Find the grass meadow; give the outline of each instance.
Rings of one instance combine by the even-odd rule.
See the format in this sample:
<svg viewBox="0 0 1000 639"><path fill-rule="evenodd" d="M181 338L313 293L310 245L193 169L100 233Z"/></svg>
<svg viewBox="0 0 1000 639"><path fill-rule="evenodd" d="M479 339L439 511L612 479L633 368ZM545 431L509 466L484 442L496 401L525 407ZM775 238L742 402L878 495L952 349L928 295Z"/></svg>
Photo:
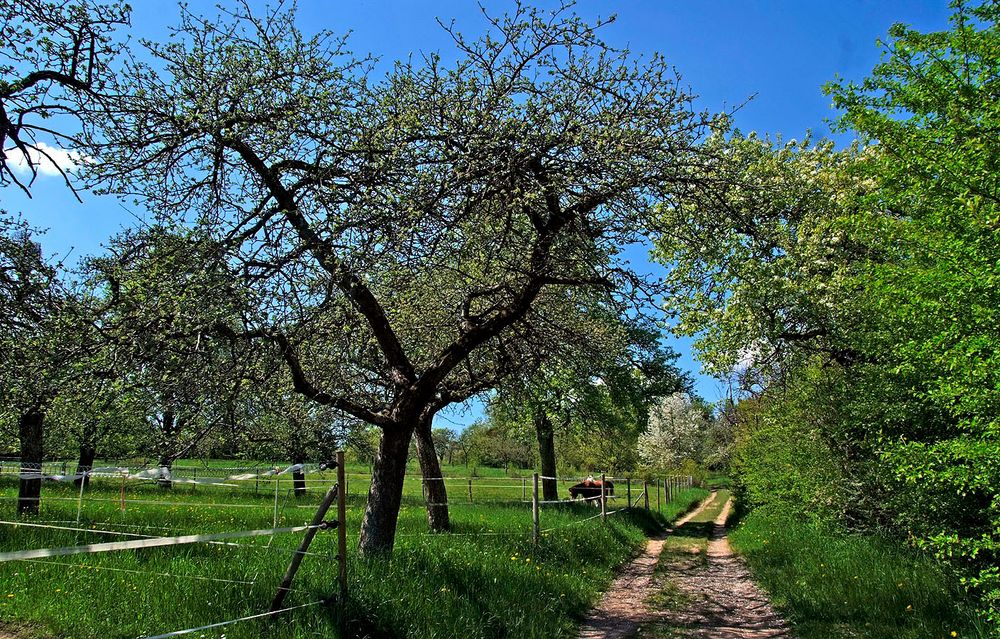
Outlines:
<svg viewBox="0 0 1000 639"><path fill-rule="evenodd" d="M771 508L760 508L747 515L730 535L731 543L747 560L756 579L770 593L773 602L791 621L800 639L842 639L860 637L867 639L944 639L952 637L988 638L986 628L964 604L964 596L955 580L929 559L902 546L899 541L870 536L837 534L792 518Z"/></svg>
<svg viewBox="0 0 1000 639"><path fill-rule="evenodd" d="M349 601L320 603L336 591L335 532L319 532L284 605L305 607L273 617L198 631L187 636L240 638L336 636L340 616L345 614L350 636L430 638L443 637L570 637L581 617L612 578L616 568L632 556L650 534L708 494L702 489L680 490L669 504L661 497L661 514L655 508L615 513L603 524L589 505L551 505L541 508L541 543L532 544L530 503L524 503L525 484L498 471L481 474L473 483L473 501L469 504L467 479L448 480L453 533L428 535L419 477L407 481L396 549L390 559L359 560L354 552L367 489L361 468L348 468ZM0 624L26 636L126 638L152 636L265 612L302 533L239 539L227 544L200 544L0 563ZM246 530L307 524L333 476L310 474L307 495L294 497L289 479L240 482L238 487L179 484L168 490L151 483L127 482L125 510L121 508L121 483L114 479L95 479L78 504L79 492L71 483L45 483L40 517L32 523L154 536ZM0 525L0 551L56 547L128 539L122 535L5 525ZM16 480L0 475L0 521L15 521ZM625 506L621 497L610 508Z"/></svg>

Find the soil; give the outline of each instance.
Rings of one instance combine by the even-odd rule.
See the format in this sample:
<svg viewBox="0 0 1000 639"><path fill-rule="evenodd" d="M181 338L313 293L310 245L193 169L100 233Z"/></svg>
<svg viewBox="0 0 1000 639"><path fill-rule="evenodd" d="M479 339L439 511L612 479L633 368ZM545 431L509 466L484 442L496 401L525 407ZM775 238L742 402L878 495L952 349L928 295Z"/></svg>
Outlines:
<svg viewBox="0 0 1000 639"><path fill-rule="evenodd" d="M731 550L726 535L726 522L733 503L728 500L712 524L705 553L698 545L673 547L656 568L669 533L649 541L643 554L633 561L605 594L600 603L582 625L579 639L624 639L632 637L657 638L737 639L793 639L789 626L774 610L767 597L754 583L742 559ZM715 493L698 508L676 524L675 530L687 523L709 506L716 497Z"/></svg>
<svg viewBox="0 0 1000 639"><path fill-rule="evenodd" d="M653 579L656 566L667 536L672 530L668 530L663 534L647 541L644 551L628 565L605 593L597 607L590 613L581 626L579 639L622 639L635 635L643 621L649 619L650 613L646 601L654 589ZM680 527L699 514L714 501L717 493L713 493L695 509L677 521L674 527Z"/></svg>

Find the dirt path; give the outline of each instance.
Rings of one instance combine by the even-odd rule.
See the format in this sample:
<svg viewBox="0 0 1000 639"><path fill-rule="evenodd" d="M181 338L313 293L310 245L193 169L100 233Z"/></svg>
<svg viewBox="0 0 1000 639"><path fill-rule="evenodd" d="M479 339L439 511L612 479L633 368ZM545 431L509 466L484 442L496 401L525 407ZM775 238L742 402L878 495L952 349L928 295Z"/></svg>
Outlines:
<svg viewBox="0 0 1000 639"><path fill-rule="evenodd" d="M743 562L731 549L727 541L725 524L733 504L728 499L714 520L694 523L671 538L668 534L648 542L645 552L631 564L615 582L580 630L580 639L623 639L637 636L653 638L743 639L792 639L787 624L775 613L766 596L753 582ZM715 496L714 492L699 508L677 523L675 531L693 520L711 505ZM669 538L670 546L657 572L657 562ZM651 607L650 599L658 603Z"/></svg>
<svg viewBox="0 0 1000 639"><path fill-rule="evenodd" d="M678 557L665 566L672 587L676 587L676 609L655 613L654 622L648 630L644 629L643 636L712 639L789 639L793 637L787 624L774 610L765 594L755 585L743 560L732 551L727 539L725 524L733 505L730 499L714 520L704 556L689 554L687 558Z"/></svg>
<svg viewBox="0 0 1000 639"><path fill-rule="evenodd" d="M633 561L612 584L609 590L605 592L599 604L587 617L580 629L579 639L617 639L632 636L637 632L642 622L648 619L650 613L646 601L653 587L654 572L666 538L672 531L668 530L664 534L649 540L642 554ZM716 493L713 493L694 510L677 521L674 528L680 527L705 510L716 499Z"/></svg>

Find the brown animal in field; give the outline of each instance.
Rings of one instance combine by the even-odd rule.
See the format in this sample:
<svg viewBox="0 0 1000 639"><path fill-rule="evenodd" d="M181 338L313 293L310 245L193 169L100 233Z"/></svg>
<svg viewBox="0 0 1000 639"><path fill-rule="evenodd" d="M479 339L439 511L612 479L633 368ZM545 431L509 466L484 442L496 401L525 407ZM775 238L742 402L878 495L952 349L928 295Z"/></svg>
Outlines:
<svg viewBox="0 0 1000 639"><path fill-rule="evenodd" d="M597 480L589 478L569 488L570 498L575 501L579 496L586 501L599 500L601 496L602 488L602 484L601 480ZM614 484L610 481L605 480L604 485L604 489L606 498L610 497L614 495Z"/></svg>

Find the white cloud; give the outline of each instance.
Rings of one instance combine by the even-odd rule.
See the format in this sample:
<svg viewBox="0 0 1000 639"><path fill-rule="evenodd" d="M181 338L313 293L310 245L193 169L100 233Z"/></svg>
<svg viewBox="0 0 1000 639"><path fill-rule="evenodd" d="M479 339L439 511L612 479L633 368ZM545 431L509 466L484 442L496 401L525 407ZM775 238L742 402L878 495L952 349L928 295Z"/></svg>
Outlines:
<svg viewBox="0 0 1000 639"><path fill-rule="evenodd" d="M15 148L5 149L8 164L13 170L26 175L32 171L28 159L35 165L39 174L47 176L57 176L61 174L60 169L65 172L70 172L78 166L92 160L78 152L70 151L57 147L51 146L42 141L33 146L38 148L29 148L28 157L19 149Z"/></svg>

